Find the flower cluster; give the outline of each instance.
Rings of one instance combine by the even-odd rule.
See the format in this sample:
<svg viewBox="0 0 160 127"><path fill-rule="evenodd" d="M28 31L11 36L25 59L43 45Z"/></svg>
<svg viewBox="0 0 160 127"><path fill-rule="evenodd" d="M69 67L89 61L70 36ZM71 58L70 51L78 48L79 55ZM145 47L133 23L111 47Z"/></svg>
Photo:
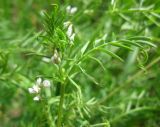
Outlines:
<svg viewBox="0 0 160 127"><path fill-rule="evenodd" d="M75 36L75 33L73 29L73 24L71 22L67 21L68 22L64 22L64 28L67 28L67 33L66 31L67 36L69 39L71 44L73 44Z"/></svg>
<svg viewBox="0 0 160 127"><path fill-rule="evenodd" d="M43 80L42 82L42 78L38 78L36 81L35 85L32 86L34 87L28 88L29 93L32 94L36 94L36 96L32 99L35 101L39 101L40 99L40 92L43 87L45 88L49 88L51 85L50 81L48 80Z"/></svg>

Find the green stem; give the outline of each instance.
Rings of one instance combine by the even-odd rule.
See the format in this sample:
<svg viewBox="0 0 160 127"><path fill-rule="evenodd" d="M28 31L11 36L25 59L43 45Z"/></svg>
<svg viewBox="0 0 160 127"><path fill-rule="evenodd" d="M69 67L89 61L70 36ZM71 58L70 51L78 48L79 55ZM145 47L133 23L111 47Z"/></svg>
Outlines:
<svg viewBox="0 0 160 127"><path fill-rule="evenodd" d="M59 105L58 114L57 127L61 127L62 121L63 107L64 98L65 88L65 84L61 84L60 95L60 101Z"/></svg>

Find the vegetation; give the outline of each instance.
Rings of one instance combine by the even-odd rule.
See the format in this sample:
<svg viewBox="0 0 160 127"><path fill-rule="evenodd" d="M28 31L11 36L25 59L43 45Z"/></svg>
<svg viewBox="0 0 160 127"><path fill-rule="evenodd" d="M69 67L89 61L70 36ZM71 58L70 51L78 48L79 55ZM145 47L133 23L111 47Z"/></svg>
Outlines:
<svg viewBox="0 0 160 127"><path fill-rule="evenodd" d="M160 0L96 0L58 0L54 1L48 0L47 1L41 0L29 0L25 1L19 0L0 0L0 95L0 127L159 127L160 123L160 77L160 50L159 46L160 36L160 7Z"/></svg>

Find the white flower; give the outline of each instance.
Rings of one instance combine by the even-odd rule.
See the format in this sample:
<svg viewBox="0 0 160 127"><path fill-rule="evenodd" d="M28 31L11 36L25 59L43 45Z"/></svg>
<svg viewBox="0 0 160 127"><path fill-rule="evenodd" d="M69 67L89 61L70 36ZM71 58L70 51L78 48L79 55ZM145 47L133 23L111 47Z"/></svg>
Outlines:
<svg viewBox="0 0 160 127"><path fill-rule="evenodd" d="M74 41L75 35L75 33L74 33L70 36L70 40L73 41Z"/></svg>
<svg viewBox="0 0 160 127"><path fill-rule="evenodd" d="M39 93L40 89L41 88L37 85L35 85L34 84L33 89L35 92L35 93Z"/></svg>
<svg viewBox="0 0 160 127"><path fill-rule="evenodd" d="M73 14L78 10L77 7L71 7L70 5L66 7L66 9L67 13L72 14Z"/></svg>
<svg viewBox="0 0 160 127"><path fill-rule="evenodd" d="M40 99L40 97L38 96L36 96L32 99L35 101L39 101Z"/></svg>
<svg viewBox="0 0 160 127"><path fill-rule="evenodd" d="M36 83L36 85L40 85L42 83L42 79L41 78L37 78Z"/></svg>
<svg viewBox="0 0 160 127"><path fill-rule="evenodd" d="M43 82L43 86L46 87L50 87L51 85L50 81L48 80L44 80Z"/></svg>
<svg viewBox="0 0 160 127"><path fill-rule="evenodd" d="M72 34L73 32L73 26L74 25L70 24L67 31L67 35L69 38Z"/></svg>
<svg viewBox="0 0 160 127"><path fill-rule="evenodd" d="M69 21L67 21L63 23L64 28L66 28L72 23Z"/></svg>
<svg viewBox="0 0 160 127"><path fill-rule="evenodd" d="M28 88L29 93L31 94L36 93L33 88Z"/></svg>
<svg viewBox="0 0 160 127"><path fill-rule="evenodd" d="M70 14L73 14L78 10L77 7L72 7L70 11Z"/></svg>
<svg viewBox="0 0 160 127"><path fill-rule="evenodd" d="M66 7L67 14L68 13L70 13L71 7L70 5Z"/></svg>
<svg viewBox="0 0 160 127"><path fill-rule="evenodd" d="M31 94L35 93L39 93L40 89L38 85L34 85L32 88L28 88L29 93Z"/></svg>
<svg viewBox="0 0 160 127"><path fill-rule="evenodd" d="M64 22L64 28L67 28L67 33L66 31L67 36L70 41L70 42L72 45L76 34L74 33L73 24L69 21L66 22Z"/></svg>

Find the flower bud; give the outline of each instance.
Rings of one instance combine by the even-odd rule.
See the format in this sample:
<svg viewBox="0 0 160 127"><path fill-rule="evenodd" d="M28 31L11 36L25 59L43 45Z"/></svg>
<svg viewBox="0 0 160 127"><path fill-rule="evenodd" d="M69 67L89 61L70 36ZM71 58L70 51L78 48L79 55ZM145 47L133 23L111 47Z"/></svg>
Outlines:
<svg viewBox="0 0 160 127"><path fill-rule="evenodd" d="M67 36L70 37L72 35L73 31L73 26L74 25L70 24L67 30Z"/></svg>
<svg viewBox="0 0 160 127"><path fill-rule="evenodd" d="M41 85L42 81L42 79L41 78L37 78L36 83L36 85Z"/></svg>
<svg viewBox="0 0 160 127"><path fill-rule="evenodd" d="M60 58L58 53L56 49L54 52L54 54L51 58L51 61L56 64L60 63L61 62L61 58Z"/></svg>

